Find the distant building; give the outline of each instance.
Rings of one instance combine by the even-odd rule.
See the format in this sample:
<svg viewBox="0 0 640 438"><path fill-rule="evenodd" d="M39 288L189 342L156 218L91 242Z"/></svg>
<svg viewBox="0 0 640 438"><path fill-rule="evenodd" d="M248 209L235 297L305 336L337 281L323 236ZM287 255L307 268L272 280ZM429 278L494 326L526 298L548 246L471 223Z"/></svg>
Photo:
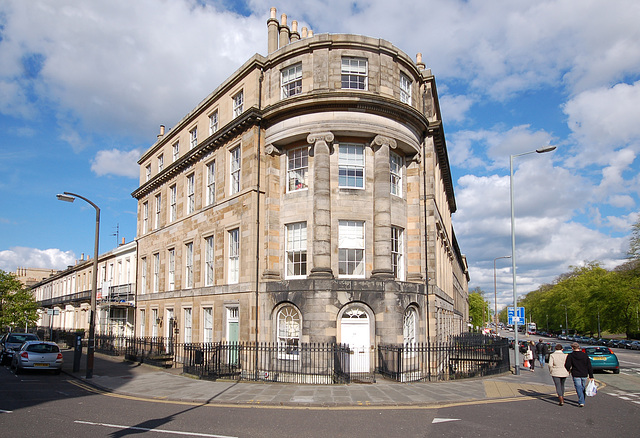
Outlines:
<svg viewBox="0 0 640 438"><path fill-rule="evenodd" d="M273 8L268 27L268 56L254 55L170 130L161 129L156 142L140 157L140 185L132 194L138 201L138 284L136 332L138 336L178 336L179 342L264 341L293 346L300 342L338 342L368 348L377 345L434 341L468 330L468 268L453 231L451 216L456 206L434 76L418 56L416 62L386 40L357 35L299 33L294 20L289 28L285 14L279 23Z"/></svg>
<svg viewBox="0 0 640 438"><path fill-rule="evenodd" d="M123 238L122 245L98 257L98 269L96 333L123 336L134 336L135 309L136 242L125 243ZM31 290L41 308L38 326L63 330L89 329L90 304L92 288L93 260L83 257L74 265L32 285Z"/></svg>
<svg viewBox="0 0 640 438"><path fill-rule="evenodd" d="M16 269L15 274L17 278L23 285L27 287L31 287L32 285L53 275L58 271L54 269L36 268L26 268L20 267Z"/></svg>

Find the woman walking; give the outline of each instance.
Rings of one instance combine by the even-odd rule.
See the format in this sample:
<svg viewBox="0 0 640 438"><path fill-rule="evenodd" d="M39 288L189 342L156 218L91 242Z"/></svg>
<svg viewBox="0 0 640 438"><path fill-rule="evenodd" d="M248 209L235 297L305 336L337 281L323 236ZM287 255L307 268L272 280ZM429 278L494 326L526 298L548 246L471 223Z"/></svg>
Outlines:
<svg viewBox="0 0 640 438"><path fill-rule="evenodd" d="M567 355L562 352L563 347L560 343L555 345L555 350L549 357L548 368L554 382L559 401L559 406L564 405L564 391L566 378L569 376L569 372L566 370L565 365Z"/></svg>
<svg viewBox="0 0 640 438"><path fill-rule="evenodd" d="M535 344L533 341L529 341L528 344L526 356L526 359L528 359L530 366L530 371L534 372L535 364L537 357L536 351Z"/></svg>

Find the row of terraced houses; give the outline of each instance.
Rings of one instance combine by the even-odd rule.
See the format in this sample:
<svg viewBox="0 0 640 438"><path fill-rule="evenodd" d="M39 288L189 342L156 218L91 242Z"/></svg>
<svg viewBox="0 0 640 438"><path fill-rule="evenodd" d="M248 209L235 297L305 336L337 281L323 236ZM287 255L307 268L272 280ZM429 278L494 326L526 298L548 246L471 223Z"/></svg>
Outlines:
<svg viewBox="0 0 640 438"><path fill-rule="evenodd" d="M415 60L385 40L350 34L314 34L272 11L267 22L269 54L252 56L171 129L162 128L153 145L139 158L140 184L131 195L138 201L137 238L99 256L97 332L133 336L173 336L181 342L254 341L293 344L300 342L336 342L369 348L379 344L436 341L468 330L468 271L450 220L456 205L434 75L418 54ZM84 259L32 286L44 310L39 325L62 329L88 328L92 262Z"/></svg>

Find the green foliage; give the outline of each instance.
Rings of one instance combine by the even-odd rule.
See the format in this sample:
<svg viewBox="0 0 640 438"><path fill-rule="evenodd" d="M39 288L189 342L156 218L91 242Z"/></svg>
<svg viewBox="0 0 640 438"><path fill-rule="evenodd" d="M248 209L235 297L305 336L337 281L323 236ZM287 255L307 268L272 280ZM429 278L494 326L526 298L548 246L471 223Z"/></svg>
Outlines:
<svg viewBox="0 0 640 438"><path fill-rule="evenodd" d="M24 330L25 326L33 326L36 322L38 318L37 312L38 306L36 300L28 289L24 287L14 274L0 270L0 328L10 328L14 331L19 330Z"/></svg>
<svg viewBox="0 0 640 438"><path fill-rule="evenodd" d="M490 312L489 307L489 302L483 299L484 292L480 288L476 288L469 293L469 317L474 328L476 327L483 327L485 322L489 321Z"/></svg>
<svg viewBox="0 0 640 438"><path fill-rule="evenodd" d="M581 334L597 336L603 332L630 334L638 330L638 312L640 308L640 260L633 260L611 271L607 271L596 262L590 262L581 267L573 267L571 272L561 275L554 284L541 286L538 290L530 292L522 301L527 311L539 328L557 331L567 328Z"/></svg>
<svg viewBox="0 0 640 438"><path fill-rule="evenodd" d="M640 217L637 222L632 226L632 230L631 234L630 245L628 254L630 259L640 260Z"/></svg>

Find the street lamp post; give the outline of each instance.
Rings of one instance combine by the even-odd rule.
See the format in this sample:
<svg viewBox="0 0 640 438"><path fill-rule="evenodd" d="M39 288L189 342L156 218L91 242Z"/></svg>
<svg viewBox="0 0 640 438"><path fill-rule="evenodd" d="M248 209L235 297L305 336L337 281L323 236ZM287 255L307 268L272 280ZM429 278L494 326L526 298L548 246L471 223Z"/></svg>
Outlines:
<svg viewBox="0 0 640 438"><path fill-rule="evenodd" d="M95 233L92 284L92 290L90 300L91 306L89 324L89 332L87 350L87 361L86 378L89 379L93 377L93 372L95 345L95 329L96 307L97 284L98 268L99 235L100 217L100 208L94 203L88 199L80 195L68 192L63 192L65 193L56 195L57 199L66 202L73 202L76 197L85 201L91 205L96 210L96 218Z"/></svg>
<svg viewBox="0 0 640 438"><path fill-rule="evenodd" d="M497 302L497 287L496 266L496 261L499 259L504 259L512 257L510 256L501 256L503 257L498 257L494 259L494 321L496 333L497 333L498 327L498 323Z"/></svg>
<svg viewBox="0 0 640 438"><path fill-rule="evenodd" d="M516 316L514 320L515 363L514 366L516 376L520 374L519 365L518 321L517 310L517 292L516 269L515 244L515 226L514 203L513 158L521 156L536 153L543 153L550 152L556 149L555 145L543 148L518 154L510 155L510 198L511 220L511 234L512 252L511 256L512 262L513 290L514 311Z"/></svg>

